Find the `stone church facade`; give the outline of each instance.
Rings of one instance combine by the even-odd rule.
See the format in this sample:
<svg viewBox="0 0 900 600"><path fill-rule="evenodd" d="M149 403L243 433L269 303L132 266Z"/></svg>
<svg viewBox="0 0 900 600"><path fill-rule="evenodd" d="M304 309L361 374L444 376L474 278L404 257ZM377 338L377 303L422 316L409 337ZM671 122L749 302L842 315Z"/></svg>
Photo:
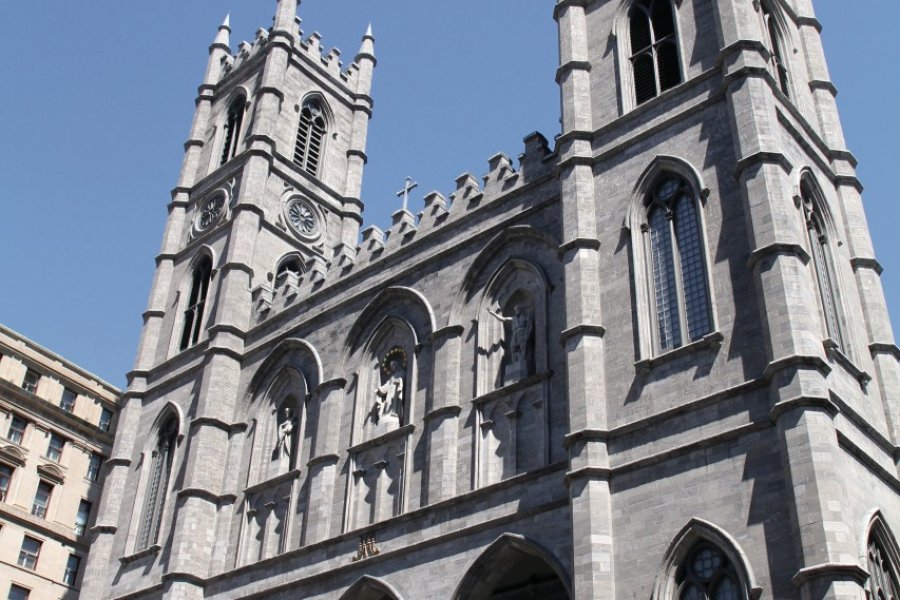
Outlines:
<svg viewBox="0 0 900 600"><path fill-rule="evenodd" d="M298 29L297 0L278 0L273 26L232 54L227 21L215 37L163 238L134 371L130 374L84 578L83 597L132 599L269 598L396 600L443 598L863 599L896 597L898 583L900 367L850 152L846 150L811 0L560 0L547 10L559 24L562 130L552 146L540 133L527 136L518 162L496 154L483 177L462 175L450 197L429 193L419 214L398 210L389 231L363 226L361 186L376 57L371 30L349 68Z"/></svg>

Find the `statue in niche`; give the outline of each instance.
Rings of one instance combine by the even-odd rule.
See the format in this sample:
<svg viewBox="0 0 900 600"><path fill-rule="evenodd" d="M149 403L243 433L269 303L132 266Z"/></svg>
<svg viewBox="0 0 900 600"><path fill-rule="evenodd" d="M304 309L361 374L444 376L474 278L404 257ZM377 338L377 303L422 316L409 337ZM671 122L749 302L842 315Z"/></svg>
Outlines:
<svg viewBox="0 0 900 600"><path fill-rule="evenodd" d="M284 407L281 412L281 416L278 427L278 439L272 456L273 462L277 462L278 466L278 472L282 473L292 468L292 459L294 435L296 420L290 407Z"/></svg>
<svg viewBox="0 0 900 600"><path fill-rule="evenodd" d="M530 375L529 365L532 361L532 350L530 346L533 329L533 320L531 308L520 301L514 305L512 317L501 314L499 305L496 310L488 309L489 313L504 324L504 332L502 344L508 356L503 373L503 385L509 385Z"/></svg>
<svg viewBox="0 0 900 600"><path fill-rule="evenodd" d="M382 364L381 370L387 375L386 380L379 386L374 389L375 399L367 417L367 422L371 421L376 428L383 428L388 423L399 425L403 417L406 372L405 367L405 352L399 348L393 348L386 356Z"/></svg>

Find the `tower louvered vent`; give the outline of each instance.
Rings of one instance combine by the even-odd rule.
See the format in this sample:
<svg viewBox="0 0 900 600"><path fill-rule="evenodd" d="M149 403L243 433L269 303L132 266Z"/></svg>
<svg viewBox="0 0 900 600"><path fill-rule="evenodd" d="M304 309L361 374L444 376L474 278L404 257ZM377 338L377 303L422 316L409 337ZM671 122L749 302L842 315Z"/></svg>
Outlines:
<svg viewBox="0 0 900 600"><path fill-rule="evenodd" d="M301 111L300 121L298 129L293 160L298 166L312 176L317 176L322 155L326 131L326 123L325 116L319 101L314 98L305 102Z"/></svg>

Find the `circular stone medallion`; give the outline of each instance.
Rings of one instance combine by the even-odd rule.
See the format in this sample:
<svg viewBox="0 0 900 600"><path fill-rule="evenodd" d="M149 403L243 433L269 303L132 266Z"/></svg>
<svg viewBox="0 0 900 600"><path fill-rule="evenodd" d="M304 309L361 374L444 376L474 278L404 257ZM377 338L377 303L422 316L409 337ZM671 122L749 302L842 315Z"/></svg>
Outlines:
<svg viewBox="0 0 900 600"><path fill-rule="evenodd" d="M321 230L321 226L320 219L317 212L308 200L300 198L293 198L286 203L285 208L285 214L288 222L295 233L300 237L306 240L313 240L319 237Z"/></svg>
<svg viewBox="0 0 900 600"><path fill-rule="evenodd" d="M205 202L199 210L195 218L194 226L197 233L205 232L217 223L222 214L225 201L223 195L218 195Z"/></svg>

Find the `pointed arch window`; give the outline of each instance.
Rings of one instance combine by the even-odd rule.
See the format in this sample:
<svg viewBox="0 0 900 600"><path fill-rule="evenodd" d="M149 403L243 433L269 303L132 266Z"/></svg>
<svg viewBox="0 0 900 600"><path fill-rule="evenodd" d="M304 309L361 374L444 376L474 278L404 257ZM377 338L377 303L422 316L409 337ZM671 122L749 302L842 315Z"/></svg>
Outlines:
<svg viewBox="0 0 900 600"><path fill-rule="evenodd" d="M745 600L746 596L743 592L738 574L726 555L715 546L705 541L697 544L688 554L686 560L676 569L675 580L677 587L677 600Z"/></svg>
<svg viewBox="0 0 900 600"><path fill-rule="evenodd" d="M801 198L811 252L813 267L818 289L828 337L842 350L846 349L841 317L839 296L835 282L832 260L829 248L829 235L820 209L821 201L814 185L807 177L801 181Z"/></svg>
<svg viewBox="0 0 900 600"><path fill-rule="evenodd" d="M224 135L222 155L221 154L220 165L223 165L236 155L239 145L240 134L242 129L245 106L245 99L241 96L234 100L229 108L224 128Z"/></svg>
<svg viewBox="0 0 900 600"><path fill-rule="evenodd" d="M866 549L869 578L866 585L867 599L874 600L900 600L900 580L897 569L900 556L893 536L883 520L879 510L870 523Z"/></svg>
<svg viewBox="0 0 900 600"><path fill-rule="evenodd" d="M900 599L900 586L896 572L896 567L889 561L887 552L874 534L869 540L867 552L869 576L868 589L868 597L874 600L895 600Z"/></svg>
<svg viewBox="0 0 900 600"><path fill-rule="evenodd" d="M317 98L310 98L304 102L301 111L294 152L294 163L310 175L317 176L323 152L327 125L325 114L321 101Z"/></svg>
<svg viewBox="0 0 900 600"><path fill-rule="evenodd" d="M712 323L704 245L701 227L699 202L693 190L685 180L675 174L664 174L652 189L646 200L647 220L643 228L650 273L652 314L655 325L657 351L667 351L700 339L712 331Z"/></svg>
<svg viewBox="0 0 900 600"><path fill-rule="evenodd" d="M637 0L629 11L630 54L636 103L640 104L683 82L676 32L674 10L671 0Z"/></svg>
<svg viewBox="0 0 900 600"><path fill-rule="evenodd" d="M783 37L779 31L775 16L773 14L769 1L762 1L759 10L762 21L761 25L766 44L770 54L770 68L780 89L786 96L790 97L790 86L788 70L786 65L783 47Z"/></svg>
<svg viewBox="0 0 900 600"><path fill-rule="evenodd" d="M178 419L173 415L169 415L163 422L157 433L156 443L150 457L151 462L144 507L141 519L137 546L138 550L146 548L157 542L168 490L178 432Z"/></svg>
<svg viewBox="0 0 900 600"><path fill-rule="evenodd" d="M179 346L180 350L184 350L194 345L198 342L202 328L202 324L212 269L212 262L208 256L204 256L194 268L188 304L184 312L184 320L181 338Z"/></svg>

